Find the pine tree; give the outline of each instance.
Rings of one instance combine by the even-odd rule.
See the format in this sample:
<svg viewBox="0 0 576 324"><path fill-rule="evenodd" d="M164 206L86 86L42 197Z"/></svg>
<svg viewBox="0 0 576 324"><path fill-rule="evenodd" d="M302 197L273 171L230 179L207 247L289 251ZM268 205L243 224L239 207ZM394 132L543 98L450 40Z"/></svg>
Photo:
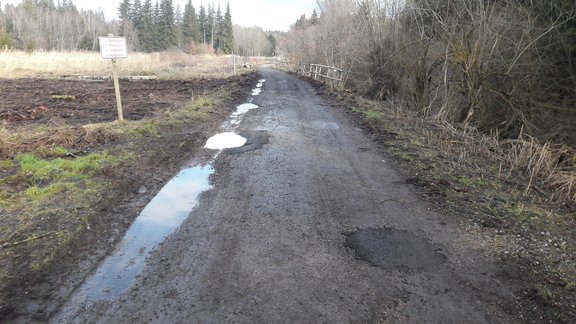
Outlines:
<svg viewBox="0 0 576 324"><path fill-rule="evenodd" d="M135 35L135 48L141 50L140 38L142 37L142 6L140 0L135 0L129 12L130 18Z"/></svg>
<svg viewBox="0 0 576 324"><path fill-rule="evenodd" d="M231 15L230 6L228 2L227 4L226 11L224 17L221 27L220 26L221 32L221 51L225 54L229 54L233 53L234 49L234 36L232 19Z"/></svg>
<svg viewBox="0 0 576 324"><path fill-rule="evenodd" d="M182 27L183 23L183 19L182 12L180 4L177 4L174 19L175 28L176 40L176 45L177 43L179 49L182 50L183 44L183 37L182 33L183 31Z"/></svg>
<svg viewBox="0 0 576 324"><path fill-rule="evenodd" d="M214 32L215 16L216 14L213 6L208 5L208 12L206 22L206 43L209 44L213 45L214 36Z"/></svg>
<svg viewBox="0 0 576 324"><path fill-rule="evenodd" d="M159 36L160 38L161 49L166 49L172 46L177 45L176 28L174 18L174 8L171 0L162 0L160 5L158 25Z"/></svg>
<svg viewBox="0 0 576 324"><path fill-rule="evenodd" d="M183 41L186 46L193 42L198 43L202 42L202 38L200 35L200 31L199 20L197 16L194 8L190 0L185 4L185 6L182 24Z"/></svg>
<svg viewBox="0 0 576 324"><path fill-rule="evenodd" d="M151 52L155 50L154 42L154 38L153 34L155 29L154 22L153 9L152 5L151 0L145 0L141 12L141 24L139 40L140 44L140 49L145 52Z"/></svg>
<svg viewBox="0 0 576 324"><path fill-rule="evenodd" d="M223 19L221 9L219 5L218 7L215 16L214 20L213 29L213 47L216 52L219 53L221 45L222 36L222 32L221 27L223 23Z"/></svg>
<svg viewBox="0 0 576 324"><path fill-rule="evenodd" d="M317 12L316 9L314 9L309 21L310 24L313 25L317 25L319 22L319 17Z"/></svg>
<svg viewBox="0 0 576 324"><path fill-rule="evenodd" d="M200 41L204 44L208 43L207 42L207 32L208 18L206 12L206 10L202 4L200 8L199 16L198 17L201 35L199 36L203 39Z"/></svg>
<svg viewBox="0 0 576 324"><path fill-rule="evenodd" d="M119 5L118 10L118 14L120 21L120 35L125 35L128 29L129 29L130 19L130 10L131 6L129 0L123 0ZM67 2L68 1L64 0L62 6L65 9L67 9Z"/></svg>

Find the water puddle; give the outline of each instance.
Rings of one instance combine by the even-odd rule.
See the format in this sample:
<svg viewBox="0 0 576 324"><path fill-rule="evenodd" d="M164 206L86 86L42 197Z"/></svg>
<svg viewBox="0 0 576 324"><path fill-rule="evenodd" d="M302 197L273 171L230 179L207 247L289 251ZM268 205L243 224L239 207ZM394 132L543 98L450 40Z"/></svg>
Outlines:
<svg viewBox="0 0 576 324"><path fill-rule="evenodd" d="M251 110L259 108L259 106L255 104L249 103L244 103L246 104L239 105L236 109L236 110L232 115L232 116L236 116L244 114Z"/></svg>
<svg viewBox="0 0 576 324"><path fill-rule="evenodd" d="M182 170L177 176L170 180L144 209L131 226L113 254L107 257L97 270L95 274L88 278L80 289L82 295L87 299L92 301L107 300L113 300L129 287L144 266L146 257L150 251L176 229L198 203L198 198L201 193L211 188L209 177L215 170L209 165L195 167Z"/></svg>
<svg viewBox="0 0 576 324"><path fill-rule="evenodd" d="M231 125L235 126L239 125L244 114L251 110L259 108L259 106L255 104L251 103L247 103L240 105L237 107L235 112L230 116L230 120L229 121Z"/></svg>
<svg viewBox="0 0 576 324"><path fill-rule="evenodd" d="M201 193L210 189L209 177L214 171L211 164L184 169L168 182L143 210L130 227L122 240L112 254L105 259L93 275L87 278L71 300L70 307L89 301L94 302L104 300L112 301L129 287L144 267L147 255L183 222L198 203L198 198ZM214 136L207 140L205 148L218 150L240 148L249 143L243 150L253 150L262 147L268 140L267 134L261 133L246 133L250 140L233 132L225 132ZM244 114L253 109L260 107L250 102L238 106L235 111L230 117L230 123L238 126ZM260 93L261 89L257 87L254 92ZM266 80L260 80L260 84Z"/></svg>
<svg viewBox="0 0 576 324"><path fill-rule="evenodd" d="M246 143L247 139L233 132L225 132L227 133L222 133L215 135L208 139L204 147L210 149L221 150L229 148L234 148L243 146Z"/></svg>
<svg viewBox="0 0 576 324"><path fill-rule="evenodd" d="M256 88L252 90L252 96L257 96L261 94L262 90L261 88Z"/></svg>

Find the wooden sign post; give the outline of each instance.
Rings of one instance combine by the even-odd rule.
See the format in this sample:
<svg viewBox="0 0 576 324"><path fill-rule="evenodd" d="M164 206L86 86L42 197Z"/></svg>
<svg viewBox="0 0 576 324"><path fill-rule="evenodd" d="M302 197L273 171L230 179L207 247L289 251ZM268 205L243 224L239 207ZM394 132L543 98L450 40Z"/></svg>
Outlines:
<svg viewBox="0 0 576 324"><path fill-rule="evenodd" d="M115 37L110 35L107 37L99 37L99 42L101 54L103 59L110 59L112 63L113 76L114 82L117 105L118 114L118 118L119 122L123 122L123 113L122 106L120 89L116 63L117 59L123 59L127 58L127 50L126 41L124 37Z"/></svg>

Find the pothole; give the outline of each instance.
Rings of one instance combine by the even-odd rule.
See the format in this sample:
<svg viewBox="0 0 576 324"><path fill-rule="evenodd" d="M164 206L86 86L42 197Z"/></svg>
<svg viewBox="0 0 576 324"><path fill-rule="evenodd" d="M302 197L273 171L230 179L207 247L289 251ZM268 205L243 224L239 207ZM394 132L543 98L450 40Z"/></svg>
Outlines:
<svg viewBox="0 0 576 324"><path fill-rule="evenodd" d="M221 150L229 148L241 147L246 143L247 139L233 132L227 132L223 133L217 134L208 139L204 147L205 148L210 149Z"/></svg>
<svg viewBox="0 0 576 324"><path fill-rule="evenodd" d="M351 233L346 233L346 238L345 245L355 251L358 258L368 262L375 266L388 270L413 271L424 271L433 269L445 263L447 259L445 255L441 253L439 248L426 240L406 231L396 229L386 228L376 229L372 228L359 230Z"/></svg>

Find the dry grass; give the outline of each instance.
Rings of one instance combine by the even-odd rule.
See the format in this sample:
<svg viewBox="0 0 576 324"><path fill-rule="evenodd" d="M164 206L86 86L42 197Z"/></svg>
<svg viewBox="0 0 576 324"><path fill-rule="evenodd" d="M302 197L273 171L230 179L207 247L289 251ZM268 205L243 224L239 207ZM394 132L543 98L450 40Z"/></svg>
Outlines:
<svg viewBox="0 0 576 324"><path fill-rule="evenodd" d="M535 191L547 198L548 201L565 202L573 205L576 201L576 151L564 145L557 145L550 142L543 143L532 137L524 134L513 140L500 140L498 134L487 135L479 133L475 128L467 127L462 131L445 122L441 127L458 139L459 145L453 146L460 149L459 156L464 159L470 155L483 156L500 162L500 177L507 179L518 173L526 174L529 179L524 188L526 195L531 191Z"/></svg>
<svg viewBox="0 0 576 324"><path fill-rule="evenodd" d="M93 75L98 76L111 74L110 60L103 60L99 53L87 52L40 52L28 53L20 51L0 51L0 76L4 78L43 77L49 77ZM162 53L129 53L127 59L118 60L118 68L121 76L136 75L156 75L161 78L181 78L205 76L228 76L233 74L232 58L228 56L202 55L190 55L183 53L166 52Z"/></svg>

